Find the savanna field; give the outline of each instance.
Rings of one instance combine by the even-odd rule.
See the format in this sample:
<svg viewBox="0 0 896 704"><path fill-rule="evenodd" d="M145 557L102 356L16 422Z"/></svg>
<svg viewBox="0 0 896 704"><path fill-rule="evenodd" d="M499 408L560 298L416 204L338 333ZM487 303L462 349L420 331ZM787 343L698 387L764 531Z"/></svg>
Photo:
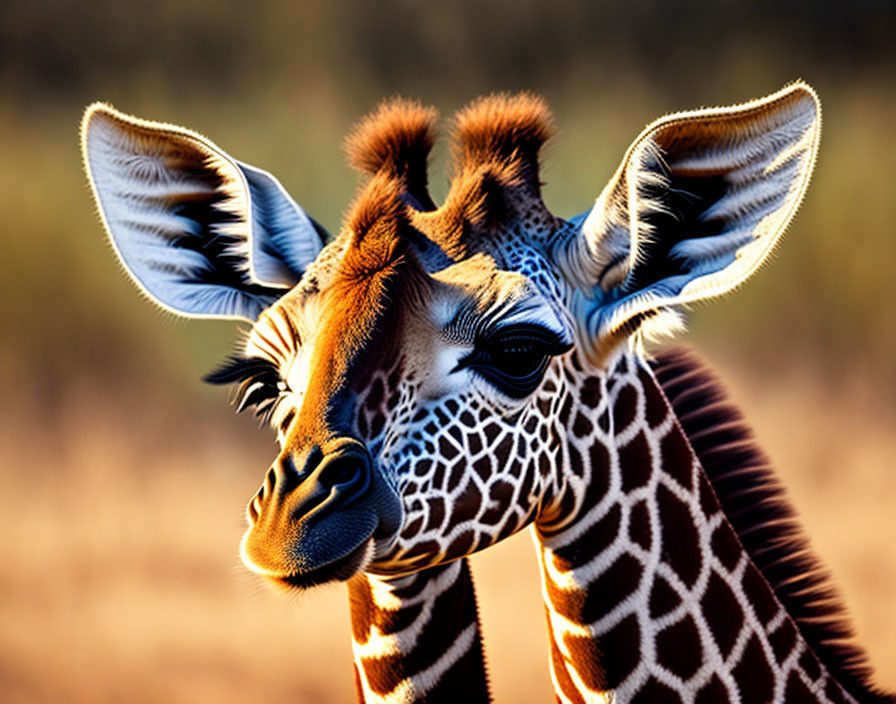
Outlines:
<svg viewBox="0 0 896 704"><path fill-rule="evenodd" d="M57 2L46 17L15 2L0 11L0 194L3 274L0 278L0 510L6 530L0 545L0 702L344 702L354 700L347 598L343 584L296 595L277 594L242 567L237 553L246 507L276 452L272 433L228 408L228 392L199 382L239 339L240 325L179 320L150 306L122 273L97 219L80 161L77 126L86 103L105 98L124 111L196 128L239 159L273 172L302 206L333 232L358 183L339 151L342 136L379 98L399 92L438 105L445 121L467 100L490 90L528 88L547 95L559 132L546 151L545 202L566 217L587 210L644 124L665 112L759 97L800 76L817 88L825 111L819 160L804 203L769 265L735 293L692 311L690 331L675 341L696 347L727 384L775 465L815 552L832 575L882 687L896 690L896 326L892 286L896 233L892 218L896 55L876 43L894 14L863 0L856 16L840 17L826 2L789 54L758 9L710 64L683 52L694 35L664 36L664 16L634 18L614 33L600 24L604 49L580 36L573 2L561 1L547 20L526 2L511 11L491 46L477 24L444 8L420 26L420 37L402 44L385 37L352 43L379 16L349 13L347 1L319 11L272 1L203 22L202 2L183 10L163 1L152 16L136 18L103 3L76 20ZM545 622L532 540L527 532L473 559L495 702L551 702ZM646 23L653 52L621 69L601 50L641 45L634 26ZM436 199L446 191L450 149L438 144L430 177ZM400 13L405 30L419 20L407 3L390 0L382 13ZM558 34L539 51L523 39L540 31ZM215 40L229 32L242 39L222 47ZM468 26L475 36L455 51Z"/></svg>

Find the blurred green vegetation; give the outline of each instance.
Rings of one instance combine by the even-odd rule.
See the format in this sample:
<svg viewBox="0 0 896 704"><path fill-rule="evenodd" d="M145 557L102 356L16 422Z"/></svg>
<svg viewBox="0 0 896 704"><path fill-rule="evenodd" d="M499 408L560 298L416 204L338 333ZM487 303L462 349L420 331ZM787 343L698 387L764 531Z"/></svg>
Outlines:
<svg viewBox="0 0 896 704"><path fill-rule="evenodd" d="M211 395L195 379L229 350L236 329L227 323L177 321L146 304L120 270L96 218L80 162L77 127L84 105L100 98L141 116L185 124L204 133L238 158L275 172L298 201L328 227L335 230L357 184L339 150L342 136L380 97L400 93L435 104L448 116L470 98L489 91L527 89L544 94L554 108L560 133L547 152L546 201L563 216L587 209L642 126L661 113L703 105L736 102L765 94L800 76L817 87L825 109L820 161L805 203L773 262L737 294L694 312L692 336L701 343L760 367L798 363L820 368L834 383L860 376L886 390L896 382L896 317L890 305L896 234L890 210L896 147L893 124L896 80L896 4L889 0L855 0L851 2L692 0L676 3L632 0L628 3L514 0L431 3L417 1L294 3L278 0L251 3L167 0L81 3L13 0L0 4L0 201L4 214L5 273L0 279L0 309L7 329L0 355L12 393L46 417L87 390L102 395L141 392L150 400L204 404ZM445 194L445 146L434 158L433 191Z"/></svg>

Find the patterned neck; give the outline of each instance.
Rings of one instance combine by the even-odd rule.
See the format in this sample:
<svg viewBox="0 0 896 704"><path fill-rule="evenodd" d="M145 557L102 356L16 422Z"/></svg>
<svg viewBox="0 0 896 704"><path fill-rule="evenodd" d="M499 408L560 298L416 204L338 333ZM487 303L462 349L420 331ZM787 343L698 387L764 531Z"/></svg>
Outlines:
<svg viewBox="0 0 896 704"><path fill-rule="evenodd" d="M368 704L404 704L414 702L441 703L467 702L478 704L490 701L476 601L469 565L465 558L399 578L383 579L363 573L349 580L355 673L359 700Z"/></svg>
<svg viewBox="0 0 896 704"><path fill-rule="evenodd" d="M552 675L560 702L681 702L853 702L822 665L740 541L673 410L649 368L634 355L627 355L591 389L598 392L595 427L585 459L584 480L577 485L567 481L557 503L578 506L564 524L536 525L552 648Z"/></svg>

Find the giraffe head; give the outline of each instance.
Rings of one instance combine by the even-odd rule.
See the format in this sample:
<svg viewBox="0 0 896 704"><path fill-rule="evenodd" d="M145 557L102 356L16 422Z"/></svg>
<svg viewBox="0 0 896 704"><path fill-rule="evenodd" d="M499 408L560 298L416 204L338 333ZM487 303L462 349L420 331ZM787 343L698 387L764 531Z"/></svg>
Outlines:
<svg viewBox="0 0 896 704"><path fill-rule="evenodd" d="M84 159L102 216L121 261L145 293L168 309L187 316L241 318L253 323L240 353L208 378L213 382L239 384L239 409L251 407L272 422L281 448L250 505L242 554L248 567L284 585L302 587L367 571L382 574L408 573L480 550L536 520L547 530L571 518L562 486L586 477L588 448L573 440L587 436L600 395L600 375L615 351L656 331L674 328L683 305L733 289L762 263L801 201L814 162L819 130L819 105L810 87L797 83L765 99L739 106L675 114L650 124L630 147L614 177L587 212L568 220L552 215L541 198L538 152L553 130L545 103L531 96L494 96L477 101L459 114L454 131L455 173L447 197L438 208L427 191L427 158L434 139L435 111L399 99L386 104L360 124L347 141L351 161L367 177L337 236L330 239L269 174L235 160L209 141L182 128L134 119L99 103L88 109L83 128Z"/></svg>

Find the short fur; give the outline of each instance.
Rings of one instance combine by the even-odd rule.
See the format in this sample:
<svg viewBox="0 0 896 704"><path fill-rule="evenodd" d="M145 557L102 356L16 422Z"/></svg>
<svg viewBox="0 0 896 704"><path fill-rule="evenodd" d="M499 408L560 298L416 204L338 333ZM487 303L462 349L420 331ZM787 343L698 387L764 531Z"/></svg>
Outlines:
<svg viewBox="0 0 896 704"><path fill-rule="evenodd" d="M819 562L810 552L782 486L774 475L770 461L756 444L752 432L716 377L691 351L679 348L661 352L652 363L653 370L712 485L725 513L747 552L766 579L819 659L846 690L860 701L893 704L896 698L877 691L870 684L871 673L865 654L852 643L853 634L844 609Z"/></svg>

